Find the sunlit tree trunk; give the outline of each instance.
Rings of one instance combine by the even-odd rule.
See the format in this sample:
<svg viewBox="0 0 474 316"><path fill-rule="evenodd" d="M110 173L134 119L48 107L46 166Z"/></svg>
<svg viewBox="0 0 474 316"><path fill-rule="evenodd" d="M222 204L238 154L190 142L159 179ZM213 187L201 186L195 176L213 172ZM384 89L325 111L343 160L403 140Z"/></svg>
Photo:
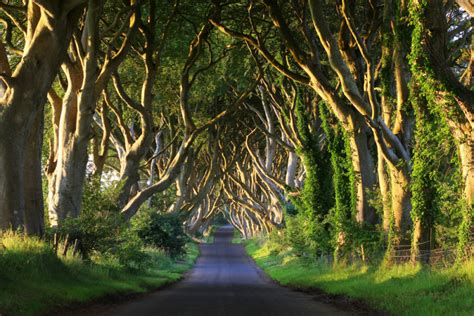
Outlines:
<svg viewBox="0 0 474 316"><path fill-rule="evenodd" d="M33 1L28 1L28 25L23 56L12 75L2 75L2 79L7 87L0 109L0 175L0 228L20 228L24 223L26 213L28 220L37 219L27 225L29 233L41 233L42 227L42 209L41 190L40 158L41 138L36 133L42 133L42 111L46 96L57 73L64 57L74 28L77 22L80 12L79 7L85 1L63 1L59 3L44 3L40 6ZM25 172L26 167L32 167L31 171ZM28 201L25 194L32 194ZM34 141L35 145L30 147L30 141ZM27 163L26 158L35 160Z"/></svg>
<svg viewBox="0 0 474 316"><path fill-rule="evenodd" d="M54 168L50 177L50 189L48 197L49 217L52 226L58 225L68 217L76 217L80 214L82 206L82 194L85 181L87 163L89 159L88 147L93 134L92 125L97 102L111 75L117 68L123 60L127 51L136 28L135 16L138 11L134 11L129 20L129 28L118 52L113 57L107 56L104 61L102 67L98 70L99 21L104 3L96 0L89 0L82 37L71 49L76 51L74 64L66 64L64 68L68 78L68 87L63 102L58 134L57 160L54 164ZM82 49L85 56L80 57Z"/></svg>
<svg viewBox="0 0 474 316"><path fill-rule="evenodd" d="M403 235L407 230L410 226L411 221L410 214L411 209L410 190L409 186L410 184L410 178L407 170L405 169L400 170L400 169L394 167L390 167L390 173L391 199L391 203L393 215L393 224L396 231L402 235L403 239Z"/></svg>
<svg viewBox="0 0 474 316"><path fill-rule="evenodd" d="M298 162L299 160L298 156L295 151L290 151L288 154L287 168L286 171L285 180L285 184L289 186L291 188L295 188L296 184L296 175L298 166Z"/></svg>
<svg viewBox="0 0 474 316"><path fill-rule="evenodd" d="M387 174L385 160L382 153L377 148L377 176L380 192L382 204L382 213L383 211L382 220L382 224L384 232L388 232L390 228L390 223L392 215L391 208L390 191L389 182L389 178Z"/></svg>
<svg viewBox="0 0 474 316"><path fill-rule="evenodd" d="M68 216L75 217L79 215L81 204L83 180L85 176L85 165L87 162L87 150L80 150L87 145L87 139L83 140L82 144L76 143L75 134L78 117L78 95L83 79L83 75L81 70L77 64L69 64L64 67L68 83L68 88L63 98L63 103L61 109L60 120L58 128L58 139L56 159L54 162L54 169L49 177L48 208L50 224L56 226Z"/></svg>
<svg viewBox="0 0 474 316"><path fill-rule="evenodd" d="M462 170L462 176L464 183L464 194L467 201L469 207L472 207L474 200L474 141L471 139L474 139L474 134L468 141L460 143L459 148L460 154L460 158Z"/></svg>
<svg viewBox="0 0 474 316"><path fill-rule="evenodd" d="M366 127L357 128L356 130L348 133L348 136L352 154L351 160L355 176L355 190L357 199L356 204L356 218L359 223L370 223L374 224L376 220L375 210L369 204L367 190L372 190L376 182L375 181L374 166L373 159L369 151L368 138L369 131Z"/></svg>

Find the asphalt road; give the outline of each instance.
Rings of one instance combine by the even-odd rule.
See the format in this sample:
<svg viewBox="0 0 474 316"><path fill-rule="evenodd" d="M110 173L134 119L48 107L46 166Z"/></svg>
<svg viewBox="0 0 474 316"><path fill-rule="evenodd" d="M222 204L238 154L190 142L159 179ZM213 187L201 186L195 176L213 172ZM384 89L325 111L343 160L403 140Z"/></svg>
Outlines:
<svg viewBox="0 0 474 316"><path fill-rule="evenodd" d="M309 295L279 286L269 280L248 256L241 245L232 244L233 231L231 227L222 227L215 234L214 244L201 245L201 255L195 266L183 280L163 290L160 290L131 302L126 302L92 315L125 316L171 315L206 315L210 316L217 315L229 316L236 315L350 315L350 313L343 311L332 305L316 301Z"/></svg>

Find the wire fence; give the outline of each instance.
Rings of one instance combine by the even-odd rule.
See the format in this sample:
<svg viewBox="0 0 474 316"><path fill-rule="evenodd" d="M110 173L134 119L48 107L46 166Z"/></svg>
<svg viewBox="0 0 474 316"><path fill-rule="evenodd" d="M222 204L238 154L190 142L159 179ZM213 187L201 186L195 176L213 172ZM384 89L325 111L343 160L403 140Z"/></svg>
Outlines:
<svg viewBox="0 0 474 316"><path fill-rule="evenodd" d="M392 252L389 254L388 259L394 262L400 263L411 262L422 262L436 268L446 268L452 266L457 261L473 260L474 256L474 233L471 233L469 241L465 246L463 250L456 246L432 248L434 247L430 246L434 243L430 240L419 243L416 245L418 249L414 254L412 245L400 245L394 248Z"/></svg>
<svg viewBox="0 0 474 316"><path fill-rule="evenodd" d="M446 247L433 247L434 242L431 240L421 242L416 244L417 251L413 252L413 244L402 244L394 246L388 253L387 246L380 246L380 243L374 242L365 242L360 244L355 250L348 253L340 253L338 260L342 259L350 263L362 262L367 263L376 263L385 260L394 263L400 263L421 262L435 268L448 268L458 261L474 260L474 230L470 236L469 241L463 250L456 246ZM320 259L332 264L336 259L333 253L320 256Z"/></svg>

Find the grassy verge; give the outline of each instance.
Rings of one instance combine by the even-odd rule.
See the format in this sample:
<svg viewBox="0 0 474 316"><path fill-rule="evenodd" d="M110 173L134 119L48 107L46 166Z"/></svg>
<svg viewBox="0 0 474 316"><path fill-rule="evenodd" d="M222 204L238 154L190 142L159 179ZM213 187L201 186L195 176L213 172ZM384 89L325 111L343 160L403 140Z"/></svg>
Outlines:
<svg viewBox="0 0 474 316"><path fill-rule="evenodd" d="M243 241L243 237L239 230L235 229L234 230L232 242L234 244L241 244Z"/></svg>
<svg viewBox="0 0 474 316"><path fill-rule="evenodd" d="M147 249L146 251L150 258L147 268L134 272L125 270L112 262L102 258L102 262L86 263L76 257L71 256L59 257L55 255L49 244L33 238L28 238L15 235L5 236L0 240L0 315L37 315L75 303L82 303L110 295L121 295L145 292L178 280L193 264L198 255L199 251L195 244L188 244L186 256L178 260L172 260L157 249Z"/></svg>
<svg viewBox="0 0 474 316"><path fill-rule="evenodd" d="M474 315L474 262L470 261L444 270L435 270L418 266L406 265L387 267L371 267L362 265L356 266L332 267L322 263L312 262L295 257L290 254L282 255L274 255L265 245L261 246L255 241L251 241L246 244L247 250L261 268L273 279L284 285L307 289L314 288L321 289L330 294L341 294L356 299L362 300L375 309L386 311L394 315Z"/></svg>

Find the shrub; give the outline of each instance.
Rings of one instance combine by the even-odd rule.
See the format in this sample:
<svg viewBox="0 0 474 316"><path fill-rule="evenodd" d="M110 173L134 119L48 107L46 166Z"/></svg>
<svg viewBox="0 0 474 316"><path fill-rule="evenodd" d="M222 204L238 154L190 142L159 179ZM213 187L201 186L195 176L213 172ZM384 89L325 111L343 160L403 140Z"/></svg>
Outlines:
<svg viewBox="0 0 474 316"><path fill-rule="evenodd" d="M185 250L185 245L188 238L184 231L182 223L182 217L178 214L163 214L155 212L149 209L143 209L133 222L134 229L145 245L156 247L163 250L172 257L175 257L184 254Z"/></svg>
<svg viewBox="0 0 474 316"><path fill-rule="evenodd" d="M78 250L84 258L88 258L93 252L105 253L117 246L117 240L121 233L124 223L119 214L99 210L95 212L83 212L78 218L68 219L59 227L50 229L48 236L52 239L52 234L57 234L63 240L67 240L71 242L77 241Z"/></svg>
<svg viewBox="0 0 474 316"><path fill-rule="evenodd" d="M118 243L117 247L114 248L109 252L118 259L119 263L129 271L141 271L146 270L146 266L150 263L151 257L144 248L144 243L134 231L129 229L123 231L119 242Z"/></svg>
<svg viewBox="0 0 474 316"><path fill-rule="evenodd" d="M116 205L117 187L102 188L98 180L92 180L84 187L83 210L79 217L67 219L58 227L49 229L47 237L51 242L56 239L61 245L58 250L61 255L64 250L64 244L68 244L70 250L74 247L83 258L102 265L124 268L129 271L137 271L145 269L151 259L146 246L158 248L169 256L175 257L185 253L184 247L187 239L182 226L182 220L178 215L158 214L147 208L143 208L132 221L132 223L125 221Z"/></svg>
<svg viewBox="0 0 474 316"><path fill-rule="evenodd" d="M108 188L101 188L100 183L96 180L92 180L86 184L84 189L83 208L81 215L77 218L71 218L66 220L58 227L50 229L48 233L48 239L53 240L54 233L60 238L62 243L77 244L77 249L84 258L108 265L120 265L130 270L140 269L147 261L147 256L142 250L143 244L140 238L129 231L128 224L121 216L116 204L117 189L112 187Z"/></svg>

